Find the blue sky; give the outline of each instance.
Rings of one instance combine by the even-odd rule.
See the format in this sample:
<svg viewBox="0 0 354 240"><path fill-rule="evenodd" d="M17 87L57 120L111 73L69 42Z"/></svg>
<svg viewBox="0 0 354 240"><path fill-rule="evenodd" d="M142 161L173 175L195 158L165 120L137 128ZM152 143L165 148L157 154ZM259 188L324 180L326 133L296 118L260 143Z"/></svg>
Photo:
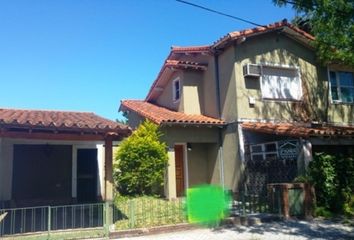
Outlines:
<svg viewBox="0 0 354 240"><path fill-rule="evenodd" d="M56 0L0 0L0 107L29 109L69 110L94 112L110 119L120 118L118 111L120 99L144 99L150 86L155 79L172 45L182 46L210 44L228 32L253 27L252 25L211 13L171 0ZM198 4L261 24L267 24L285 19L292 19L295 13L292 9L275 7L270 0L189 0Z"/></svg>

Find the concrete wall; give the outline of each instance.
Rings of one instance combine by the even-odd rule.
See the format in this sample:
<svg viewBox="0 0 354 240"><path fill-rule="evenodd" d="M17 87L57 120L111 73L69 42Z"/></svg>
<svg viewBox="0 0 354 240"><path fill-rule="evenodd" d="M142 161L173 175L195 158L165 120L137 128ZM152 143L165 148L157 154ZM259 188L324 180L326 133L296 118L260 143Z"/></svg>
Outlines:
<svg viewBox="0 0 354 240"><path fill-rule="evenodd" d="M20 139L16 139L2 138L0 142L0 201L4 201L11 200L12 188L13 161L13 150L15 144L40 144L71 145L73 146L72 169L72 197L75 198L76 196L76 150L80 148L97 148L98 156L98 161L97 192L97 196L103 196L104 190L104 151L103 142L84 142L52 141L38 140Z"/></svg>

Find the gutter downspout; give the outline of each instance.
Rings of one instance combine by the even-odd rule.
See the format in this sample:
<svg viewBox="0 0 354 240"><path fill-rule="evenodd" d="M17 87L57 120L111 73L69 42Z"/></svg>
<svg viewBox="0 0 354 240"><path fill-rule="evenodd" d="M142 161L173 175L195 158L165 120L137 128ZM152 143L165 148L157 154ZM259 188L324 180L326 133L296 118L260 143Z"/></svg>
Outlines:
<svg viewBox="0 0 354 240"><path fill-rule="evenodd" d="M214 73L215 83L216 95L217 107L217 111L218 117L220 120L222 116L221 109L220 87L219 68L219 61L217 49L214 53L214 59L215 69ZM219 147L218 151L219 165L220 182L223 188L225 188L224 169L223 147L222 130L222 128L218 128L218 143Z"/></svg>

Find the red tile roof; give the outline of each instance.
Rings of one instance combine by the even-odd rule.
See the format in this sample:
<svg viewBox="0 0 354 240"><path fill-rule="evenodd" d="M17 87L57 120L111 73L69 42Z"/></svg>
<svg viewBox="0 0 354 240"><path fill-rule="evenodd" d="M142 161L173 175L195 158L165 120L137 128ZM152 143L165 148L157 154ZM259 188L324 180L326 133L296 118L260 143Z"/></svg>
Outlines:
<svg viewBox="0 0 354 240"><path fill-rule="evenodd" d="M93 113L87 112L58 111L36 110L3 109L2 109L0 109L0 128L27 128L32 129L65 130L91 130L99 132L130 132L129 127L101 117Z"/></svg>
<svg viewBox="0 0 354 240"><path fill-rule="evenodd" d="M206 45L202 46L186 46L188 47L172 46L171 48L171 52L174 53L186 53L184 54L191 53L206 53L210 52L211 47L209 45Z"/></svg>
<svg viewBox="0 0 354 240"><path fill-rule="evenodd" d="M281 29L285 27L286 27L294 31L309 40L313 40L316 38L315 37L308 33L300 29L289 23L285 20L278 22L261 27L257 27L255 28L238 31L231 32L222 37L214 43L211 47L216 48L220 46L222 46L227 43L242 37L247 37L258 34L276 30L277 29Z"/></svg>
<svg viewBox="0 0 354 240"><path fill-rule="evenodd" d="M242 128L246 130L251 131L270 134L281 135L295 137L303 137L307 138L313 136L354 136L354 127L346 127L329 125L325 126L313 126L297 123L274 123L252 122L245 122L241 124Z"/></svg>
<svg viewBox="0 0 354 240"><path fill-rule="evenodd" d="M166 60L165 65L167 67L172 67L186 69L202 70L206 70L207 69L207 65L205 64L188 61L169 60Z"/></svg>
<svg viewBox="0 0 354 240"><path fill-rule="evenodd" d="M123 100L121 103L121 107L125 108L129 110L133 111L142 116L149 119L154 122L158 124L183 124L206 125L216 125L218 126L227 124L224 121L202 115L191 114L187 114L180 112L173 111L168 109L145 101L137 100Z"/></svg>

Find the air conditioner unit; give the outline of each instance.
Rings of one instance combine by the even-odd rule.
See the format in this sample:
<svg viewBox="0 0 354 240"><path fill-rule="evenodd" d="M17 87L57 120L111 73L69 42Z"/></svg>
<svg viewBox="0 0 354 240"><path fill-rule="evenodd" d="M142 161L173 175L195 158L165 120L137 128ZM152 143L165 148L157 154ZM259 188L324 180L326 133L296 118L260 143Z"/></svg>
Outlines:
<svg viewBox="0 0 354 240"><path fill-rule="evenodd" d="M249 63L243 66L243 73L244 77L259 77L261 73L260 66L256 64L249 64Z"/></svg>

